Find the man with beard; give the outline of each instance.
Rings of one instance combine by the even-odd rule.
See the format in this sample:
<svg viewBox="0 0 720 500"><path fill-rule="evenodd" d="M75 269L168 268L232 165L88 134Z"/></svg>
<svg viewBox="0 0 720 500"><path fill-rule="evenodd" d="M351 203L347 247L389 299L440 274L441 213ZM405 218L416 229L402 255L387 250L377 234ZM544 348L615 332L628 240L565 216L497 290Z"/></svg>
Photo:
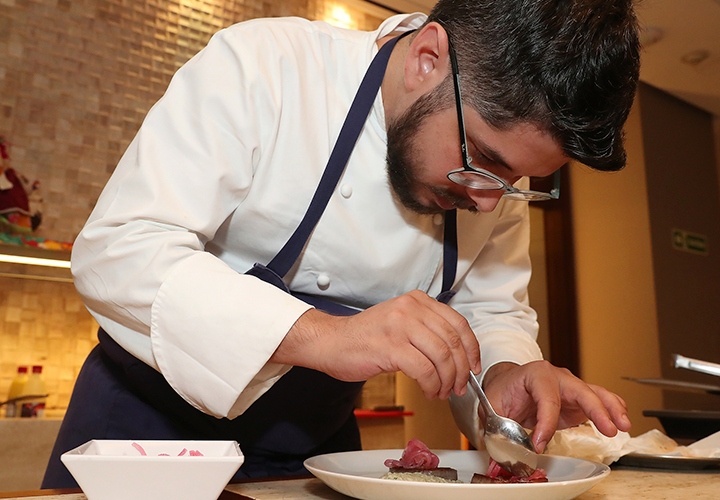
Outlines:
<svg viewBox="0 0 720 500"><path fill-rule="evenodd" d="M246 458L238 477L297 474L307 456L361 447L352 407L364 380L381 373L400 371L415 379L428 399L465 395L470 370L480 375L497 411L534 427L533 442L540 452L557 428L578 424L589 417L607 436L630 427L623 400L543 361L536 342L537 322L526 296L529 276L527 200L554 198L558 194L527 191L527 176L550 176L573 158L601 170L618 170L625 162L621 131L633 99L638 73L638 42L631 0L441 0L428 18L419 14L393 16L370 34L292 18L248 21L221 31L173 79L164 97L154 106L112 176L74 247L72 265L76 286L100 325L99 342L82 369L42 487L61 487L75 484L59 462L59 454L92 438L238 440Z"/></svg>

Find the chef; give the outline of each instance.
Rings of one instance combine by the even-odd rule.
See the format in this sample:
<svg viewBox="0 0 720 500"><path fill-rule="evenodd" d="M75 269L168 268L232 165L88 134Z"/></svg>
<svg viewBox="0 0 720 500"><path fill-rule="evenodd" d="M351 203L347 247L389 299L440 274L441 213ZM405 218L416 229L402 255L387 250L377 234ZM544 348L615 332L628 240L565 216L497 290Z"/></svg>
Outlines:
<svg viewBox="0 0 720 500"><path fill-rule="evenodd" d="M558 192L529 192L527 178L550 176L573 158L599 170L617 170L625 164L621 129L631 105L638 77L638 43L632 1L574 0L441 0L429 16L414 14L390 17L374 32L351 31L296 18L251 20L219 31L202 51L178 71L123 156L74 246L71 265L77 289L100 326L99 341L80 372L43 484L44 489L75 485L58 456L90 439L234 439L246 455L240 478L303 473L302 460L316 454L360 448L359 434L352 410L364 380L381 373L400 371L415 379L428 399L464 395L470 370L480 375L497 411L535 429L534 444L541 451L556 429L591 419L607 436L630 427L622 398L545 362L536 343L537 317L528 304L528 200L558 197Z"/></svg>

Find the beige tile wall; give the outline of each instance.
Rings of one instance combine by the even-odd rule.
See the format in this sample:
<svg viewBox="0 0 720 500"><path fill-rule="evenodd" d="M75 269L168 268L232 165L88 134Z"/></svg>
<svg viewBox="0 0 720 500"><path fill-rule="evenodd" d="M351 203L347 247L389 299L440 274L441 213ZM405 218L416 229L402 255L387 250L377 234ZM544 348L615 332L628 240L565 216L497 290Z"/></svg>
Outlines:
<svg viewBox="0 0 720 500"><path fill-rule="evenodd" d="M331 15L334 2L306 0L276 0L272 2L249 0L0 0L0 132L11 144L11 165L31 179L40 179L44 195L44 220L36 235L62 241L72 241L84 223L98 195L151 105L161 96L175 71L206 44L211 35L223 27L252 17L290 15L320 17ZM346 6L358 28L374 28L381 20Z"/></svg>
<svg viewBox="0 0 720 500"><path fill-rule="evenodd" d="M85 358L96 342L97 325L85 308L71 283L45 281L30 279L0 277L0 399L5 399L18 365L42 365L44 378L50 395L46 404L48 416L56 415L67 406L75 379Z"/></svg>
<svg viewBox="0 0 720 500"><path fill-rule="evenodd" d="M384 17L376 8L354 0L344 2L317 0L0 0L0 132L10 143L11 165L29 178L41 182L44 197L43 222L35 236L72 242L87 218L101 190L151 105L161 96L172 74L205 44L214 32L233 23L256 17L293 15L330 20L337 6L343 6L352 21L348 27L373 30ZM71 284L0 277L0 400L4 399L18 364L44 364L50 399L47 406L62 409L67 405L72 385L83 359L94 344L96 325L85 309Z"/></svg>

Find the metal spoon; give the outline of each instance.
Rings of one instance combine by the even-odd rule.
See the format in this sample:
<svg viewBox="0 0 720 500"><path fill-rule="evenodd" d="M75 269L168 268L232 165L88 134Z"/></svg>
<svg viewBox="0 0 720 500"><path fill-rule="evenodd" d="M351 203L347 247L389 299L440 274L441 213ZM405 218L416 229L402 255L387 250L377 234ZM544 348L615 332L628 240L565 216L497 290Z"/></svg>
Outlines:
<svg viewBox="0 0 720 500"><path fill-rule="evenodd" d="M470 383L478 397L482 411L481 420L484 416L484 435L483 439L488 453L503 469L518 477L528 477L537 469L537 455L530 438L524 428L518 423L511 419L499 416L492 407L474 373L470 372Z"/></svg>

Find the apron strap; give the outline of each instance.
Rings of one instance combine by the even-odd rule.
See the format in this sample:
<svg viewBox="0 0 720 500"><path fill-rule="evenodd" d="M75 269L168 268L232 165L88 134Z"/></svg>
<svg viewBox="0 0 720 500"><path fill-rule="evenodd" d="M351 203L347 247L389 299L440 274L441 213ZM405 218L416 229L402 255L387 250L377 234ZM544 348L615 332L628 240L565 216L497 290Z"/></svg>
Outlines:
<svg viewBox="0 0 720 500"><path fill-rule="evenodd" d="M367 71L356 94L317 188L303 219L293 234L280 251L266 266L282 277L289 271L297 259L321 216L344 170L365 123L383 79L389 58L396 43L412 31L408 31L384 44L374 58Z"/></svg>
<svg viewBox="0 0 720 500"><path fill-rule="evenodd" d="M456 292L451 290L455 280L458 257L457 230L457 214L455 209L446 212L444 224L443 265L443 277L441 293L435 298L446 305Z"/></svg>
<svg viewBox="0 0 720 500"><path fill-rule="evenodd" d="M266 268L278 277L272 281L283 290L288 288L281 280L292 267L296 261L323 213L342 175L367 119L383 80L388 61L394 47L399 40L413 31L408 31L392 39L384 44L373 59L360 85L321 178L306 213L297 228L282 248L266 266L256 266L248 272L252 274L259 273L267 275ZM444 231L443 282L441 294L436 298L446 304L455 293L451 291L456 275L457 257L456 210L446 211Z"/></svg>

